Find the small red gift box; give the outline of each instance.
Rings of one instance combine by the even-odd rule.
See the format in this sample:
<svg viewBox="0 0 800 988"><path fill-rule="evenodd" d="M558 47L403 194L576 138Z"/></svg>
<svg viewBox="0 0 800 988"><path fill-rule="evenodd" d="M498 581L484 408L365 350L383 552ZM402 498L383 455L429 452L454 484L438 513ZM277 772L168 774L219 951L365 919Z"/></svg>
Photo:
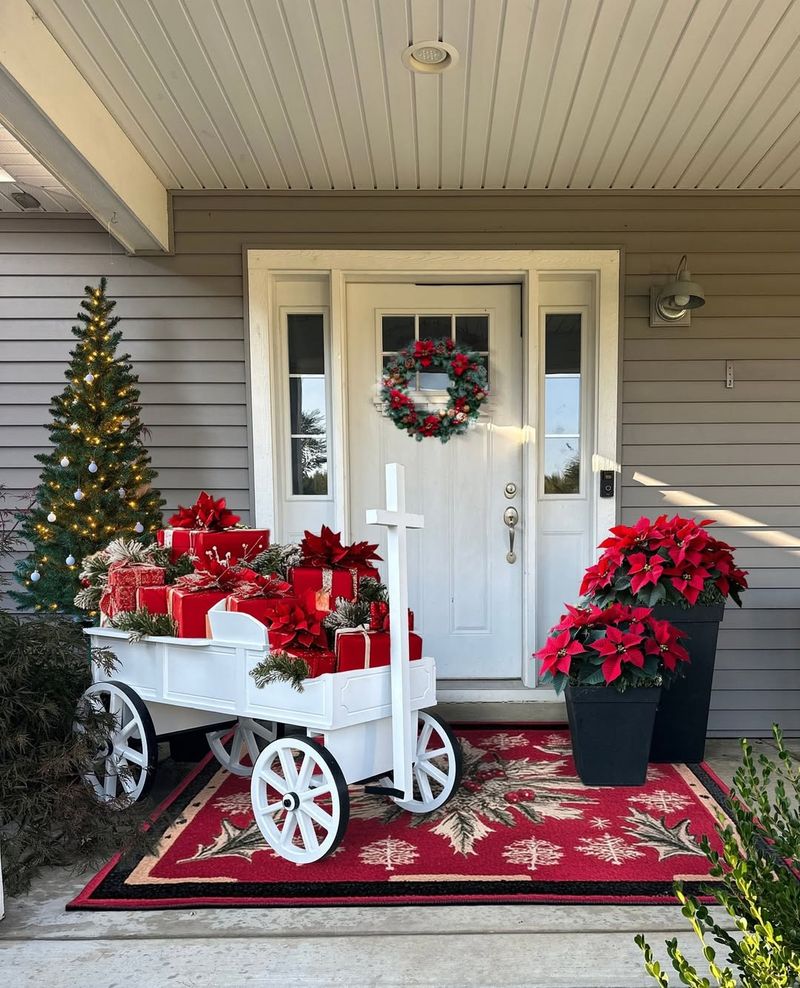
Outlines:
<svg viewBox="0 0 800 988"><path fill-rule="evenodd" d="M338 672L385 666L389 664L391 644L389 633L370 631L358 628L356 629L339 629L335 635L336 668ZM419 660L422 656L422 638L413 632L409 634L410 660Z"/></svg>
<svg viewBox="0 0 800 988"><path fill-rule="evenodd" d="M165 579L165 571L163 567L147 564L133 564L127 565L112 564L108 572L108 581L100 603L101 612L111 617L120 612L136 610L137 604L137 589L141 587L154 586L163 586Z"/></svg>
<svg viewBox="0 0 800 988"><path fill-rule="evenodd" d="M226 592L215 590L194 592L174 587L168 587L168 612L176 623L178 637L189 638L205 638L209 637L207 630L207 613L215 604L227 596Z"/></svg>
<svg viewBox="0 0 800 988"><path fill-rule="evenodd" d="M389 605L385 602L371 602L370 607L369 630L376 631L390 631ZM408 612L408 631L414 631L414 613L409 607Z"/></svg>
<svg viewBox="0 0 800 988"><path fill-rule="evenodd" d="M201 558L210 553L218 555L221 560L229 555L231 562L242 559L250 560L269 547L270 531L266 529L237 528L220 531L211 531L203 529L169 528L158 531L156 535L159 544L169 548L171 561L176 561L182 554L188 553Z"/></svg>
<svg viewBox="0 0 800 988"><path fill-rule="evenodd" d="M379 580L379 572L371 566L355 567L351 569L332 568L313 566L299 566L292 569L290 579L296 595L306 601L312 595L316 611L325 612L334 609L337 598L343 598L351 601L356 599L359 579L366 577Z"/></svg>
<svg viewBox="0 0 800 988"><path fill-rule="evenodd" d="M335 672L336 662L334 653L328 649L318 648L305 649L292 646L282 649L289 655L304 659L309 667L309 678L315 678L324 674Z"/></svg>
<svg viewBox="0 0 800 988"><path fill-rule="evenodd" d="M233 612L246 613L268 626L270 622L269 616L272 609L277 601L285 601L295 604L300 602L298 598L287 596L254 597L240 598L232 595L226 599L226 610Z"/></svg>
<svg viewBox="0 0 800 988"><path fill-rule="evenodd" d="M145 609L152 614L168 614L168 606L167 597L169 588L166 586L152 586L150 587L138 587L136 591L136 609Z"/></svg>

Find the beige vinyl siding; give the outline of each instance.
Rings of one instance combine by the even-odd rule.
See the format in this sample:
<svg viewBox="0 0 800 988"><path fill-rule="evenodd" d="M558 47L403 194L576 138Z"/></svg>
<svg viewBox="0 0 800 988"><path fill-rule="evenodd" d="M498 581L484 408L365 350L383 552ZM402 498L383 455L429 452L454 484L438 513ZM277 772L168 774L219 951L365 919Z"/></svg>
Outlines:
<svg viewBox="0 0 800 988"><path fill-rule="evenodd" d="M176 256L128 258L93 221L72 216L0 216L0 477L16 490L33 485L39 475L32 457L41 440L49 396L59 390L70 338L68 330L83 284L106 272L141 380L153 460L170 507L205 486L227 497L248 518L249 498L242 279L242 247L464 248L618 247L624 252L624 324L621 435L621 512L624 520L676 510L719 519L719 534L738 547L740 560L752 573L744 610L728 609L721 633L711 724L714 734L766 734L773 719L800 735L800 194L558 193L179 193L173 197ZM684 251L709 300L689 328L650 329L647 316L649 287L669 275ZM735 389L724 388L725 360L734 360Z"/></svg>

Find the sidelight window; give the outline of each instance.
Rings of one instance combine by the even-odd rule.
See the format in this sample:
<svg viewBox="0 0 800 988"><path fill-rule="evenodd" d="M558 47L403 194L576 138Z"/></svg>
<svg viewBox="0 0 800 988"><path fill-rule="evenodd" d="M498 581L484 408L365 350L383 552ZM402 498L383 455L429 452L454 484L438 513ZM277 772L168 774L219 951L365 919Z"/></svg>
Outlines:
<svg viewBox="0 0 800 988"><path fill-rule="evenodd" d="M324 496L329 494L327 396L325 329L323 314L306 312L287 314L287 336L289 395L290 451L292 494L303 496Z"/></svg>
<svg viewBox="0 0 800 988"><path fill-rule="evenodd" d="M544 444L543 458L544 494L549 495L563 495L580 494L582 486L581 446L582 396L582 317L580 313L551 313L545 315L544 368Z"/></svg>

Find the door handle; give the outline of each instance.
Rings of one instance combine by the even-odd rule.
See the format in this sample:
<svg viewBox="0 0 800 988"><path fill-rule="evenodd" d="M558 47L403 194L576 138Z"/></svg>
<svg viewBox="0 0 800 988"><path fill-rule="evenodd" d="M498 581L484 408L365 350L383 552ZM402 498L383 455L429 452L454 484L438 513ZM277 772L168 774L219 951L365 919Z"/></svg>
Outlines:
<svg viewBox="0 0 800 988"><path fill-rule="evenodd" d="M516 529L519 519L519 515L517 509L512 506L508 506L503 513L503 520L508 529L509 539L509 549L506 555L506 559L509 564L514 564L517 559L514 549Z"/></svg>

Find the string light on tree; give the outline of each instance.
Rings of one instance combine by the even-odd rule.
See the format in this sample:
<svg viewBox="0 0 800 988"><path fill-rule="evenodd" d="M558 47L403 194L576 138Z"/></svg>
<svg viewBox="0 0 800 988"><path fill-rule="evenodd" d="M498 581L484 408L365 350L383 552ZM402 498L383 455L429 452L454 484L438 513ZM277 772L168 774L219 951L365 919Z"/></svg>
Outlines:
<svg viewBox="0 0 800 988"><path fill-rule="evenodd" d="M35 507L20 520L20 533L32 544L32 554L18 565L17 574L21 590L13 595L23 608L79 613L72 602L79 587L80 561L119 535L141 538L161 527L162 496L152 488L155 475L144 447L138 381L127 354L119 352L121 334L104 278L98 286L87 287L73 332L77 342L70 354L66 388L51 401L50 450L37 456L43 467Z"/></svg>

